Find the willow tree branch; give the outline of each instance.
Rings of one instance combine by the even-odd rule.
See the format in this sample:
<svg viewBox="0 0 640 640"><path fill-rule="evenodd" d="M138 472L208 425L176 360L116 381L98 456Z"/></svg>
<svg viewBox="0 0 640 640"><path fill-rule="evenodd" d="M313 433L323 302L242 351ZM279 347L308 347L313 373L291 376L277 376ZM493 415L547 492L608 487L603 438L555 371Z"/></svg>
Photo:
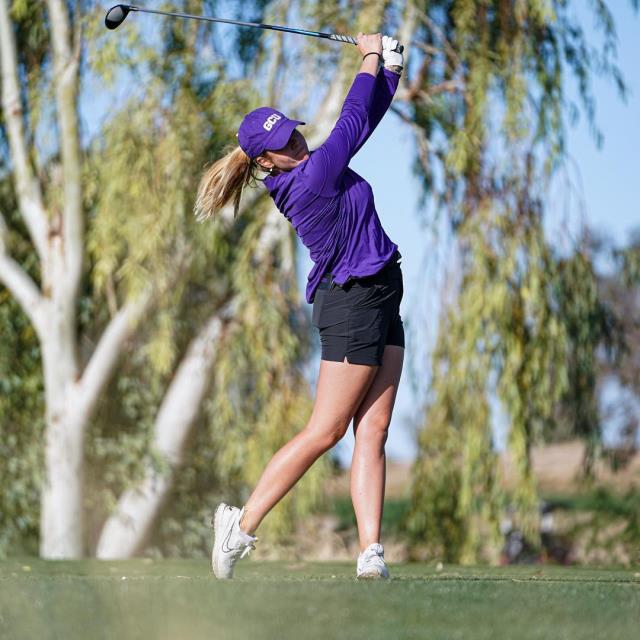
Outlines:
<svg viewBox="0 0 640 640"><path fill-rule="evenodd" d="M23 121L23 109L20 96L16 43L9 15L7 0L0 0L0 74L2 78L2 109L9 142L17 198L20 211L41 262L46 254L46 242L48 223L40 185L30 166Z"/></svg>
<svg viewBox="0 0 640 640"><path fill-rule="evenodd" d="M267 92L268 104L273 105L278 97L277 84L278 72L284 59L283 54L283 32L277 32L274 34L275 40L275 45L271 48L272 54L272 58L267 75ZM279 9L277 16L278 16L277 24L287 24L286 18L290 5L290 0L287 0Z"/></svg>
<svg viewBox="0 0 640 640"><path fill-rule="evenodd" d="M405 90L410 85L407 71L408 71L412 56L411 49L414 42L414 34L417 27L417 13L413 2L408 2L401 23L398 29L398 39L400 43L404 45L404 54L403 52L405 74L403 74L400 80L400 90Z"/></svg>
<svg viewBox="0 0 640 640"><path fill-rule="evenodd" d="M43 311L44 301L37 286L23 268L12 258L8 255L6 243L8 232L4 218L0 212L0 282L7 288L18 303L33 325L38 335L42 336L43 324Z"/></svg>
<svg viewBox="0 0 640 640"><path fill-rule="evenodd" d="M454 62L454 68L459 68L462 64L460 59L456 52L454 47L437 23L430 18L425 12L417 8L415 10L419 19L431 29L442 42L445 54Z"/></svg>
<svg viewBox="0 0 640 640"><path fill-rule="evenodd" d="M153 301L151 288L125 304L111 319L103 332L95 349L76 387L78 399L76 410L84 415L84 420L88 421L99 396L109 380L122 353L124 344L133 334L140 320L148 311Z"/></svg>

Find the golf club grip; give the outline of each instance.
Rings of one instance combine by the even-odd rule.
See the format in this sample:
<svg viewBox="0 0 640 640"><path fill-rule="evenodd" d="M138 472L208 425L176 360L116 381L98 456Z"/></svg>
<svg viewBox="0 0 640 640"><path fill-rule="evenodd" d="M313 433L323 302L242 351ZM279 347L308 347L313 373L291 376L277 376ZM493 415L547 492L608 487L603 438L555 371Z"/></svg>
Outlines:
<svg viewBox="0 0 640 640"><path fill-rule="evenodd" d="M338 34L332 34L328 37L333 40L349 43L357 45L357 41L354 37L350 36L346 36ZM399 53L403 53L404 45L399 44L395 50Z"/></svg>

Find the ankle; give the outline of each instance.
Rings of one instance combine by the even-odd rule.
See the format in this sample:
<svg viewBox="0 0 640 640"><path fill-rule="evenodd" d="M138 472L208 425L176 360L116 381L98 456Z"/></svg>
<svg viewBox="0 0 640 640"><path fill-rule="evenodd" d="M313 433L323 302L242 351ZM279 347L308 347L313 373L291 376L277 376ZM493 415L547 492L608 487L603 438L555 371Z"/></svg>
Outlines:
<svg viewBox="0 0 640 640"><path fill-rule="evenodd" d="M241 531L246 534L249 535L253 536L254 532L253 528L249 527L246 526L244 522L247 511L245 506L245 510L242 515L238 523L238 526Z"/></svg>

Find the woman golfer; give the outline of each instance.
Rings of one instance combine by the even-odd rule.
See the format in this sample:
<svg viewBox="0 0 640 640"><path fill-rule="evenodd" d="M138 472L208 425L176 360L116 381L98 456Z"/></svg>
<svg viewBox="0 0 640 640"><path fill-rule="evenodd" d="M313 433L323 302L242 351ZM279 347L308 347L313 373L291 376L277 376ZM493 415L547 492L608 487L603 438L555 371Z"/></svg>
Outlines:
<svg viewBox="0 0 640 640"><path fill-rule="evenodd" d="M379 34L358 34L357 46L363 58L333 130L322 145L310 152L304 137L295 127L303 122L291 119L272 107L259 107L245 116L237 133L240 146L212 165L200 182L195 211L201 220L233 198L237 209L242 189L256 168L270 172L263 182L281 213L292 223L314 262L306 288L306 302L313 303L312 324L319 329L322 353L314 407L307 426L273 456L243 509L222 503L215 509L212 566L216 578L232 578L236 561L255 549L255 531L266 514L277 504L321 454L330 449L343 437L353 418L355 442L351 471L350 488L358 526L360 549L356 571L356 578L389 578L380 537L385 483L385 444L403 364L404 332L399 307L404 290L398 248L384 232L375 208L371 185L347 166L385 114L396 91L403 65L403 55L395 51L398 41Z"/></svg>

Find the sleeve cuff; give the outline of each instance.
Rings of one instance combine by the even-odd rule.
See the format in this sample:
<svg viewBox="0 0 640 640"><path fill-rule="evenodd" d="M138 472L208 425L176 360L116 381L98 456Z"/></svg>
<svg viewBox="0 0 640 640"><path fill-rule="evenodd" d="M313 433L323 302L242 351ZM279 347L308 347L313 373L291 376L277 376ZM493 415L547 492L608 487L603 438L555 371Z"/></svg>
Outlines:
<svg viewBox="0 0 640 640"><path fill-rule="evenodd" d="M392 65L389 67L383 67L385 74L390 77L399 76L402 74L402 69L404 68L398 65Z"/></svg>
<svg viewBox="0 0 640 640"><path fill-rule="evenodd" d="M376 77L367 72L358 72L355 77L354 82L359 80L361 84L365 84L370 81L371 84L375 83L377 75Z"/></svg>

